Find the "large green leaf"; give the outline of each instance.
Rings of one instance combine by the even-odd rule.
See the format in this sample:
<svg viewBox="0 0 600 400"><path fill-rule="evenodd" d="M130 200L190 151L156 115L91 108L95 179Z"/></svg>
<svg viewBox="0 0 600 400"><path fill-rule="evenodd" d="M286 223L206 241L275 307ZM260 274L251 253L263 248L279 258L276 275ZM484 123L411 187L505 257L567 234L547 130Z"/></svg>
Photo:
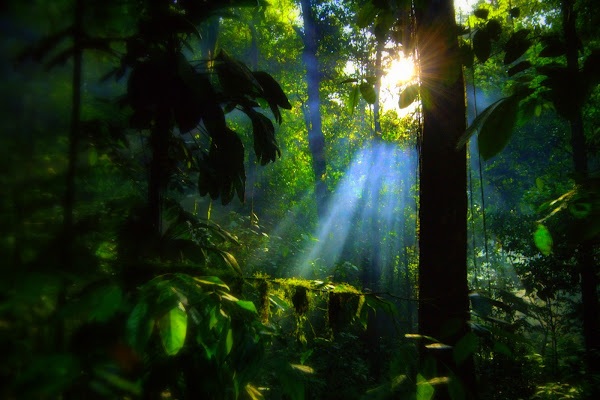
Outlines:
<svg viewBox="0 0 600 400"><path fill-rule="evenodd" d="M279 106L285 109L291 109L292 107L287 97L279 84L271 75L266 72L262 71L256 71L252 73L263 89L264 90L264 94L267 100L275 102Z"/></svg>
<svg viewBox="0 0 600 400"><path fill-rule="evenodd" d="M433 396L435 390L433 386L421 374L417 374L416 400L430 400Z"/></svg>
<svg viewBox="0 0 600 400"><path fill-rule="evenodd" d="M377 96L373 86L367 82L363 82L360 86L360 91L362 95L366 102L370 104L374 104L376 102Z"/></svg>
<svg viewBox="0 0 600 400"><path fill-rule="evenodd" d="M462 148L479 129L489 116L495 109L497 107L504 102L507 98L502 98L493 103L477 116L461 137L457 145L457 149Z"/></svg>
<svg viewBox="0 0 600 400"><path fill-rule="evenodd" d="M489 57L491 53L491 39L488 31L484 29L479 29L475 34L473 38L473 49L475 54L480 62L485 62Z"/></svg>
<svg viewBox="0 0 600 400"><path fill-rule="evenodd" d="M453 349L453 356L455 361L457 365L460 365L472 355L478 348L479 344L479 340L476 334L472 332L469 332L459 340L456 344Z"/></svg>
<svg viewBox="0 0 600 400"><path fill-rule="evenodd" d="M515 61L524 54L531 45L531 41L527 37L530 31L527 29L521 29L513 34L506 44L505 47L505 52L504 64L506 65L511 63Z"/></svg>
<svg viewBox="0 0 600 400"><path fill-rule="evenodd" d="M403 90L400 95L399 104L399 108L405 108L412 104L417 98L419 93L419 84L412 84Z"/></svg>
<svg viewBox="0 0 600 400"><path fill-rule="evenodd" d="M496 106L483 123L478 135L478 146L480 154L485 161L499 153L507 144L511 136L517 120L519 100L515 97L509 97Z"/></svg>
<svg viewBox="0 0 600 400"><path fill-rule="evenodd" d="M142 353L148 343L154 327L154 319L149 314L149 305L144 301L142 301L136 305L129 316L126 326L126 337L127 341L138 353Z"/></svg>
<svg viewBox="0 0 600 400"><path fill-rule="evenodd" d="M158 325L162 343L166 353L169 355L174 355L178 353L184 345L187 331L187 314L181 303L179 306L172 309L158 321Z"/></svg>
<svg viewBox="0 0 600 400"><path fill-rule="evenodd" d="M347 104L348 110L352 116L356 107L358 104L360 92L359 86L355 85L352 90L349 97Z"/></svg>
<svg viewBox="0 0 600 400"><path fill-rule="evenodd" d="M257 313L257 310L253 302L251 301L238 300L236 303L238 306L248 311L255 313Z"/></svg>
<svg viewBox="0 0 600 400"><path fill-rule="evenodd" d="M484 9L481 8L474 10L473 14L478 18L485 19L487 19L489 14L489 10L488 9Z"/></svg>
<svg viewBox="0 0 600 400"><path fill-rule="evenodd" d="M374 5L372 1L367 1L359 11L357 15L357 24L359 28L365 28L371 24L374 20L380 9Z"/></svg>
<svg viewBox="0 0 600 400"><path fill-rule="evenodd" d="M546 255L550 255L552 251L553 243L552 237L547 227L541 224L538 224L537 228L534 234L534 242L536 246L542 254Z"/></svg>

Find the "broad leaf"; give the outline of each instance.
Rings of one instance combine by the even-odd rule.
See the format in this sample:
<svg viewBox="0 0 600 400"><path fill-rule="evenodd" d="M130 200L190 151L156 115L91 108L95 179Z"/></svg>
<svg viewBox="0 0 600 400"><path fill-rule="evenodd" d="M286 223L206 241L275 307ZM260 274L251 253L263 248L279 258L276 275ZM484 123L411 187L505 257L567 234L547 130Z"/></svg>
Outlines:
<svg viewBox="0 0 600 400"><path fill-rule="evenodd" d="M517 64L509 69L508 72L508 76L512 76L527 69L531 67L531 63L528 61L522 61Z"/></svg>
<svg viewBox="0 0 600 400"><path fill-rule="evenodd" d="M504 65L510 64L515 61L523 55L528 49L531 45L531 41L527 37L530 31L527 29L521 29L513 34L506 44L505 47L505 52Z"/></svg>
<svg viewBox="0 0 600 400"><path fill-rule="evenodd" d="M420 374L418 374L417 377L416 400L428 400L432 399L435 390L433 386Z"/></svg>
<svg viewBox="0 0 600 400"><path fill-rule="evenodd" d="M255 313L257 313L257 310L255 306L252 301L237 300L236 303L238 306L248 311Z"/></svg>
<svg viewBox="0 0 600 400"><path fill-rule="evenodd" d="M366 102L370 104L374 104L376 101L377 96L373 86L367 82L365 82L360 85L360 91L362 95Z"/></svg>
<svg viewBox="0 0 600 400"><path fill-rule="evenodd" d="M481 29L474 34L473 40L473 49L475 54L480 62L485 62L489 57L491 53L491 39L489 34L487 30Z"/></svg>
<svg viewBox="0 0 600 400"><path fill-rule="evenodd" d="M509 12L510 16L514 18L518 18L520 15L520 8L518 7L513 7Z"/></svg>
<svg viewBox="0 0 600 400"><path fill-rule="evenodd" d="M485 161L499 153L507 144L511 136L517 120L519 100L514 97L509 97L500 103L489 115L483 123L478 135L478 146L480 154Z"/></svg>
<svg viewBox="0 0 600 400"><path fill-rule="evenodd" d="M417 98L419 93L419 88L418 84L412 84L403 90L400 95L399 104L399 108L405 108L412 104Z"/></svg>
<svg viewBox="0 0 600 400"><path fill-rule="evenodd" d="M154 327L154 319L149 314L149 307L146 302L142 301L135 306L128 319L126 326L126 337L127 341L138 353L142 353L148 343Z"/></svg>
<svg viewBox="0 0 600 400"><path fill-rule="evenodd" d="M277 81L269 74L266 72L260 71L256 71L252 73L263 89L265 98L270 101L285 109L291 109L292 107L287 97Z"/></svg>
<svg viewBox="0 0 600 400"><path fill-rule="evenodd" d="M472 13L478 18L483 19L487 19L489 14L489 10L480 8L481 9L477 9Z"/></svg>
<svg viewBox="0 0 600 400"><path fill-rule="evenodd" d="M479 344L479 339L475 333L469 332L458 341L454 347L453 352L453 356L455 361L457 365L460 365L466 360L474 353L477 351Z"/></svg>
<svg viewBox="0 0 600 400"><path fill-rule="evenodd" d="M540 251L544 255L550 255L552 251L553 243L552 237L547 227L541 224L538 224L537 228L534 234L534 242L536 246Z"/></svg>
<svg viewBox="0 0 600 400"><path fill-rule="evenodd" d="M457 145L457 149L462 148L479 129L489 116L495 109L497 107L504 102L507 98L503 98L493 103L477 116L461 137Z"/></svg>
<svg viewBox="0 0 600 400"><path fill-rule="evenodd" d="M187 314L182 305L177 306L172 309L160 319L158 321L158 325L161 338L166 354L170 355L174 355L178 353L184 345L187 331Z"/></svg>
<svg viewBox="0 0 600 400"><path fill-rule="evenodd" d="M357 15L357 24L359 28L365 28L371 24L375 19L380 9L374 5L372 1L368 1L359 11Z"/></svg>

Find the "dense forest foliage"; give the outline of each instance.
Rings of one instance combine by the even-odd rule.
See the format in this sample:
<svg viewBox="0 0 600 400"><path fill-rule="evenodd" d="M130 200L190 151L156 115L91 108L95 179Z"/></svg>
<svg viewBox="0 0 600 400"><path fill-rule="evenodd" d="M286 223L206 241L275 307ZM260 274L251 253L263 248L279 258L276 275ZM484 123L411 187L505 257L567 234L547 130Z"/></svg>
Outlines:
<svg viewBox="0 0 600 400"><path fill-rule="evenodd" d="M1 157L0 318L0 399L584 399L600 397L600 312L598 304L598 268L600 229L600 9L594 0L14 0L0 4Z"/></svg>

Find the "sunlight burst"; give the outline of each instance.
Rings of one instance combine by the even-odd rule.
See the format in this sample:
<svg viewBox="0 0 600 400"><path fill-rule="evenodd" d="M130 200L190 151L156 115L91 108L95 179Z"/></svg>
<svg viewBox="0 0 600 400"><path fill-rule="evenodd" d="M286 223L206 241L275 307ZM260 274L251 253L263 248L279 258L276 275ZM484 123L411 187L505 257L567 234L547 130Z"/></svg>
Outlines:
<svg viewBox="0 0 600 400"><path fill-rule="evenodd" d="M408 109L400 110L398 106L399 94L401 87L415 79L416 73L414 61L410 58L405 58L401 53L399 58L392 61L390 67L387 69L382 78L381 95L382 108L385 110L397 110L401 116L402 115L409 111Z"/></svg>

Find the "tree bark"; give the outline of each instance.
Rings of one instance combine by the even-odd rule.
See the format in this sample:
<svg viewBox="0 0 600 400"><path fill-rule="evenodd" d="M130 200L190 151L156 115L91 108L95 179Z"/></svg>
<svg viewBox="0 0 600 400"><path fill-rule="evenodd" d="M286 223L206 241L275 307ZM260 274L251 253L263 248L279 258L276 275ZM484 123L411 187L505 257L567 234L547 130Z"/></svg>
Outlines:
<svg viewBox="0 0 600 400"><path fill-rule="evenodd" d="M467 239L466 148L457 150L456 146L466 127L465 87L459 57L452 0L430 0L428 7L417 12L419 58L421 70L421 96L423 104L423 128L421 148L419 219L420 217L419 305L418 316L420 333L437 339L448 345L453 346L468 333L469 308L467 274ZM457 378L450 384L461 383L468 397L474 397L474 371L471 357L459 365L454 362L451 350L434 350L431 354L438 362L438 375L449 373ZM450 398L449 391L441 387L436 392L436 399Z"/></svg>
<svg viewBox="0 0 600 400"><path fill-rule="evenodd" d="M586 360L589 373L600 373L600 327L598 299L597 292L598 281L592 245L588 242L584 242L580 246L578 254L578 260L583 308L583 331L586 353ZM562 7L563 31L567 50L567 68L575 82L579 72L578 55L579 41L576 30L576 15L574 9L574 0L562 0ZM570 119L571 141L575 173L578 178L586 178L588 173L586 146L582 115L582 111L578 110Z"/></svg>
<svg viewBox="0 0 600 400"><path fill-rule="evenodd" d="M311 2L310 0L300 0L304 27L304 32L302 36L304 44L303 58L306 66L306 77L308 97L308 137L309 147L312 157L312 165L315 178L315 192L317 212L320 220L322 220L325 214L327 195L325 146L325 142L322 127L320 108L320 80L321 76L319 64L317 56L317 30Z"/></svg>

